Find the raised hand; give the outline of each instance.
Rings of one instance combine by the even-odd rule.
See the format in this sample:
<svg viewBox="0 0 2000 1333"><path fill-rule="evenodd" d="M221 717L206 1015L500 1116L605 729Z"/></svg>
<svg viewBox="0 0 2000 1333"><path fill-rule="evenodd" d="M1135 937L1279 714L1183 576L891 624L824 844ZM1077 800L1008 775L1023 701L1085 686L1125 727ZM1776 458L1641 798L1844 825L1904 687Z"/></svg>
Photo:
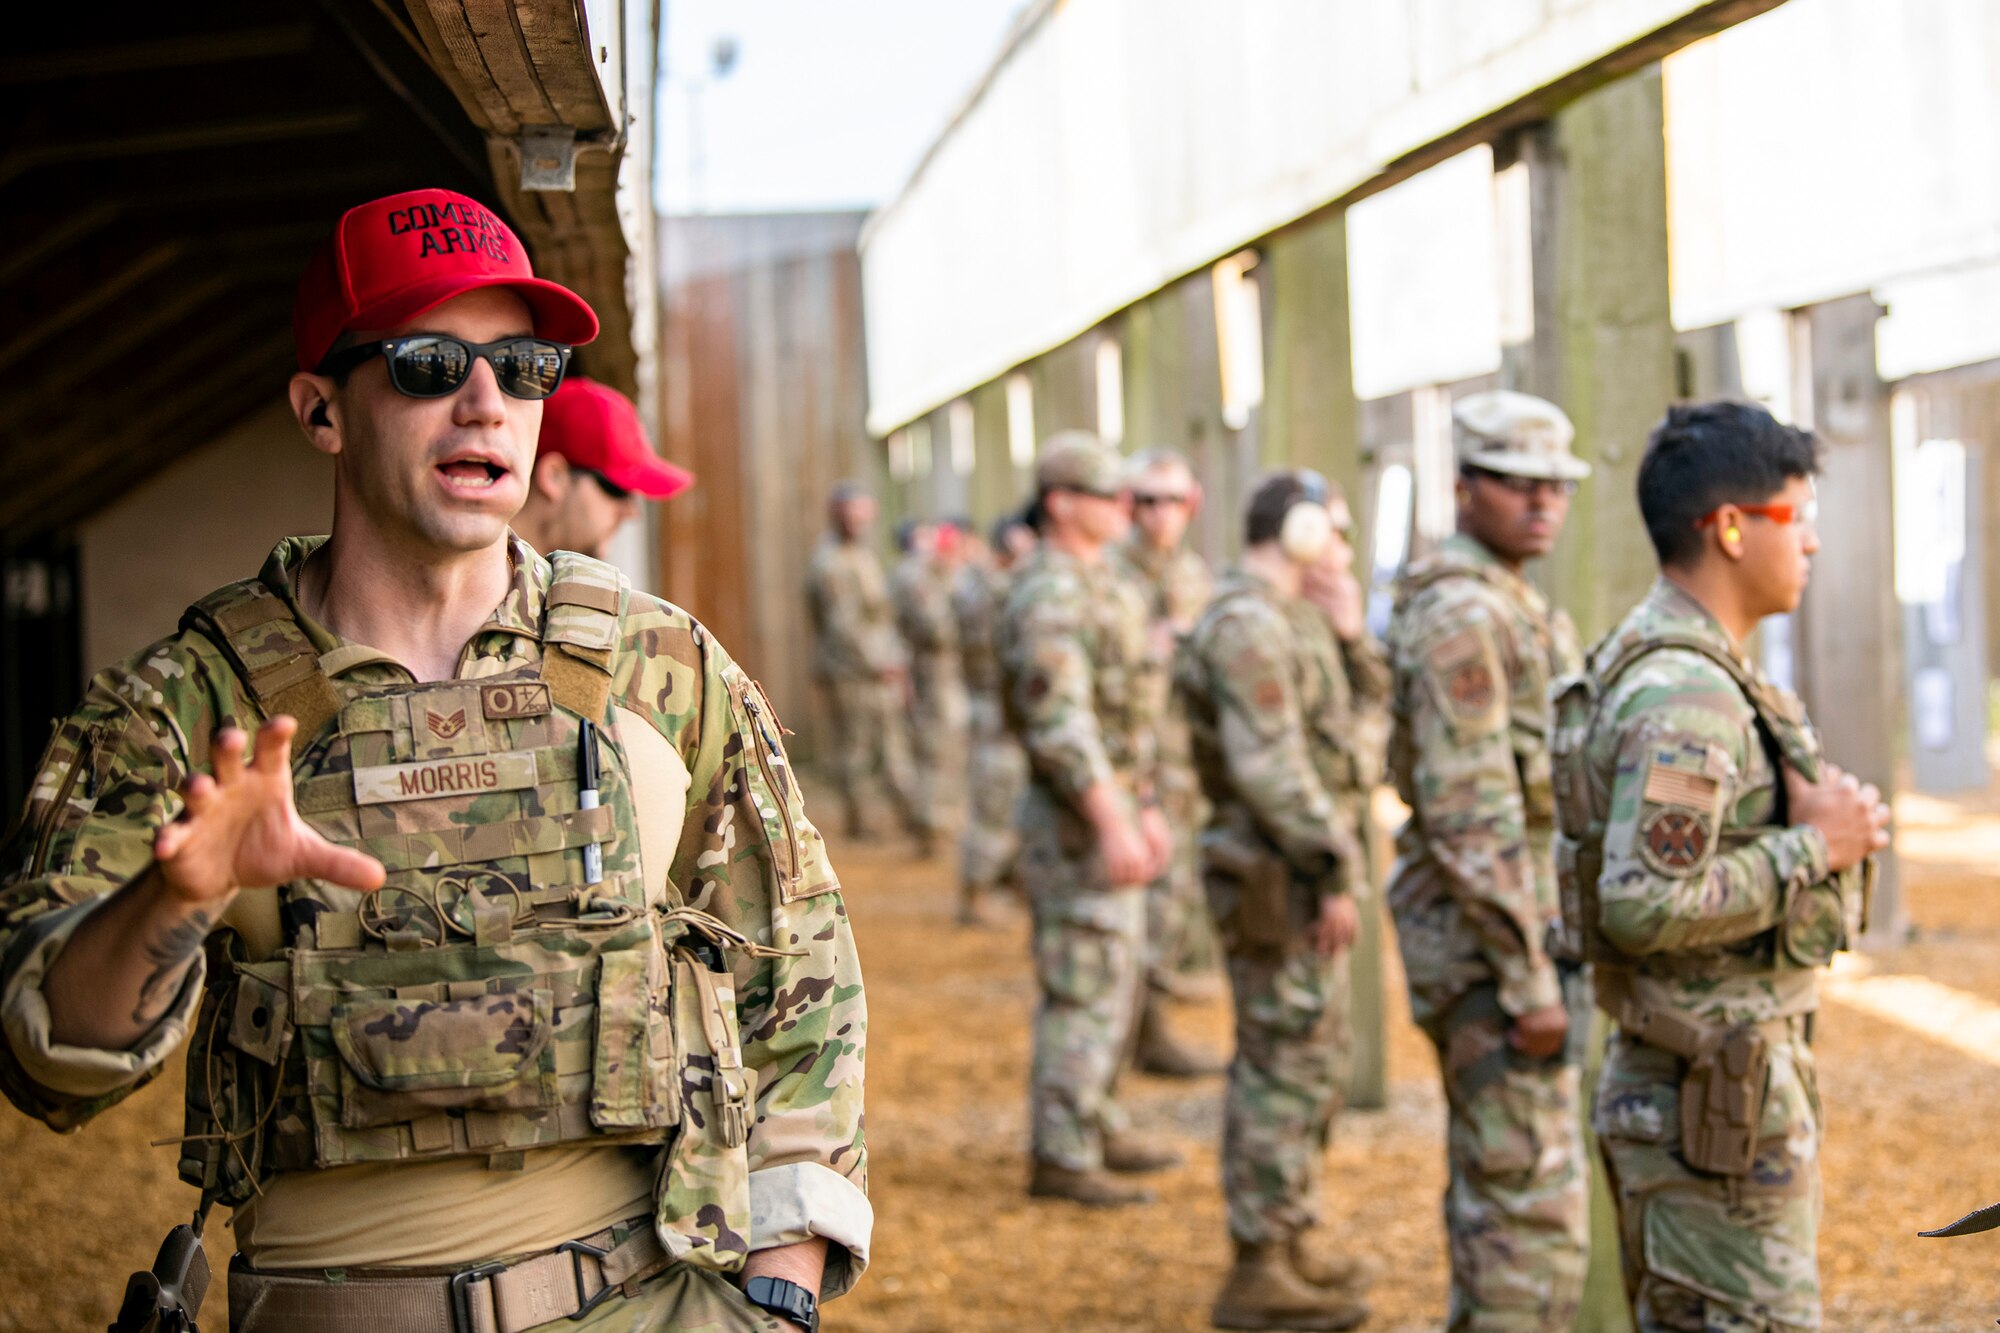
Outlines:
<svg viewBox="0 0 2000 1333"><path fill-rule="evenodd" d="M1787 764L1783 771L1791 817L1795 824L1806 824L1819 829L1827 845L1829 870L1845 870L1889 845L1888 825L1891 813L1876 786L1862 783L1854 776L1829 763L1819 783L1810 783Z"/></svg>
<svg viewBox="0 0 2000 1333"><path fill-rule="evenodd" d="M260 729L254 761L245 762L247 735L235 727L218 730L212 745L212 775L196 774L184 787L185 811L154 837L154 863L85 918L51 967L44 983L54 1039L66 1045L111 1050L128 1048L152 1031L183 992L192 961L238 891L268 889L293 879L318 878L366 891L382 886L385 870L374 858L330 843L304 823L294 807L289 754L296 721L280 715Z"/></svg>
<svg viewBox="0 0 2000 1333"><path fill-rule="evenodd" d="M290 745L297 726L294 719L280 714L259 730L254 758L246 763L247 734L232 726L217 731L212 744L212 775L195 774L184 788L185 807L180 817L159 831L153 849L162 877L174 899L187 904L208 904L227 899L239 890L268 888L297 879L317 878L365 891L381 887L386 873L380 863L365 854L330 843L307 825L297 813L292 792Z"/></svg>

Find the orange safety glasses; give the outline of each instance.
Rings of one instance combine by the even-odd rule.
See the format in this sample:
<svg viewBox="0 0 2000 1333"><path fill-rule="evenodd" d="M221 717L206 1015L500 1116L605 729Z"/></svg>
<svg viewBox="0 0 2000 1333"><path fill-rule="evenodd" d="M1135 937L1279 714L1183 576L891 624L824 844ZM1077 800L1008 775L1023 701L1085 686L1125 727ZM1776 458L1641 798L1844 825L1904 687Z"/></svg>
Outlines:
<svg viewBox="0 0 2000 1333"><path fill-rule="evenodd" d="M1800 505L1786 503L1766 504L1738 504L1734 506L1742 513L1765 518L1780 525L1790 525L1796 522L1802 522L1808 525L1816 525L1818 514L1818 503L1816 499ZM1698 529L1713 525L1718 519L1719 508L1699 517L1693 525Z"/></svg>

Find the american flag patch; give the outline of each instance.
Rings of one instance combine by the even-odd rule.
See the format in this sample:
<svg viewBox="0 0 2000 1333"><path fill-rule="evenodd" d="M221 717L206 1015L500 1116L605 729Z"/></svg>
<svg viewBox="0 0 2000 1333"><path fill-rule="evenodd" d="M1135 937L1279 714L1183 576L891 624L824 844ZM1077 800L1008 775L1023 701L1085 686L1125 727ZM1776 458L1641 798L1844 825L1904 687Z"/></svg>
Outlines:
<svg viewBox="0 0 2000 1333"><path fill-rule="evenodd" d="M1660 805L1673 805L1706 811L1712 809L1719 784L1716 779L1655 761L1649 768L1643 793L1645 802Z"/></svg>

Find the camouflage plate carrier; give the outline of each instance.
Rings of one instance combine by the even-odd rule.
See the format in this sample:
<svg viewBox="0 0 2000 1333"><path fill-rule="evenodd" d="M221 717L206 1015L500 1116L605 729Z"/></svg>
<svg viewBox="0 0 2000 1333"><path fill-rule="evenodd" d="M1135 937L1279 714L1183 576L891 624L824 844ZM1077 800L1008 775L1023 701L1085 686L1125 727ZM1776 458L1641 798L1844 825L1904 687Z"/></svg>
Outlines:
<svg viewBox="0 0 2000 1333"><path fill-rule="evenodd" d="M182 624L221 644L264 716L291 713L300 723L293 777L300 816L325 838L381 860L388 882L373 895L314 880L277 889L283 947L266 961L252 961L235 930L212 933L208 989L191 1043L182 1175L211 1201L242 1204L274 1173L359 1163L485 1155L496 1168L517 1164L525 1150L575 1142L672 1145L661 1158L662 1218L672 1215L676 1178L720 1189L732 1229L749 1230L746 1137L755 1091L741 1057L729 951L771 952L681 901L671 884L658 905L648 904L626 755L603 731L597 808L580 797L579 740L583 720L604 726L629 589L613 567L560 551L547 597L541 665L486 679L357 688L334 683L286 604L256 579L229 585L192 608ZM676 1257L719 1268L728 1259L661 1228ZM585 884L584 847L604 848L602 882ZM770 725L755 700L744 700L751 727ZM762 760L776 738L745 736Z"/></svg>
<svg viewBox="0 0 2000 1333"><path fill-rule="evenodd" d="M1660 1047L1691 1063L1682 1098L1684 1152L1691 1166L1736 1176L1748 1172L1755 1149L1768 1056L1766 1024L1730 1028L1645 1004L1635 992L1631 976L1646 964L1616 948L1600 929L1599 891L1611 793L1607 775L1594 772L1586 754L1603 700L1626 671L1654 652L1677 649L1699 654L1725 671L1752 705L1759 737L1779 783L1773 824L1729 827L1716 810L1717 850L1726 852L1788 825L1783 771L1787 765L1811 783L1823 772L1818 743L1795 696L1749 672L1744 664L1698 635L1638 632L1628 629L1608 637L1590 650L1584 671L1555 684L1551 763L1558 822L1555 851L1565 944L1574 956L1592 964L1596 1003L1628 1034ZM1812 885L1792 889L1782 922L1749 947L1720 954L1706 964L1747 973L1823 968L1865 928L1875 863L1871 860Z"/></svg>

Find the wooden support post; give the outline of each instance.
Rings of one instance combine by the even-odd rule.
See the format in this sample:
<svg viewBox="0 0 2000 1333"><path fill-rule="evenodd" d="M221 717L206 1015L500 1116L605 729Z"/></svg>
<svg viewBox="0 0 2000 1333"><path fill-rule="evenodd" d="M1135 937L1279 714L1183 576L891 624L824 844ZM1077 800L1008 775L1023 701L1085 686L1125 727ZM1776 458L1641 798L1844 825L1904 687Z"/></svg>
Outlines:
<svg viewBox="0 0 2000 1333"><path fill-rule="evenodd" d="M1260 268L1266 325L1265 396L1261 423L1261 461L1265 467L1313 467L1342 486L1357 517L1365 511L1359 443L1359 408L1352 381L1345 215L1335 212L1281 232L1265 244ZM1352 1060L1346 1092L1348 1106L1374 1110L1386 1105L1386 1050L1383 951L1389 942L1379 899L1389 840L1369 816L1363 831L1370 884L1378 900L1363 915L1364 930L1350 965Z"/></svg>
<svg viewBox="0 0 2000 1333"><path fill-rule="evenodd" d="M1797 620L1796 651L1798 685L1830 759L1888 793L1895 787L1895 739L1901 718L1901 615L1888 574L1893 562L1889 394L1876 369L1875 329L1884 309L1866 293L1809 306L1794 317L1795 376L1809 392L1798 394L1801 421L1822 440L1822 475L1818 487L1823 544ZM1904 927L1893 848L1882 855L1871 917L1870 943L1899 942Z"/></svg>
<svg viewBox="0 0 2000 1333"><path fill-rule="evenodd" d="M1596 468L1573 505L1562 543L1537 574L1588 639L1608 630L1645 592L1657 569L1635 507L1635 473L1649 432L1675 394L1675 346L1669 299L1663 87L1655 64L1580 98L1543 123L1514 134L1496 148L1496 198L1502 231L1502 324L1511 337L1503 353L1503 384L1554 400L1577 425L1577 451ZM1592 1165L1592 1256L1579 1333L1624 1333L1632 1327L1622 1285L1616 1216L1586 1123L1586 1149ZM1585 1109L1594 1086L1598 1051L1586 1063Z"/></svg>

